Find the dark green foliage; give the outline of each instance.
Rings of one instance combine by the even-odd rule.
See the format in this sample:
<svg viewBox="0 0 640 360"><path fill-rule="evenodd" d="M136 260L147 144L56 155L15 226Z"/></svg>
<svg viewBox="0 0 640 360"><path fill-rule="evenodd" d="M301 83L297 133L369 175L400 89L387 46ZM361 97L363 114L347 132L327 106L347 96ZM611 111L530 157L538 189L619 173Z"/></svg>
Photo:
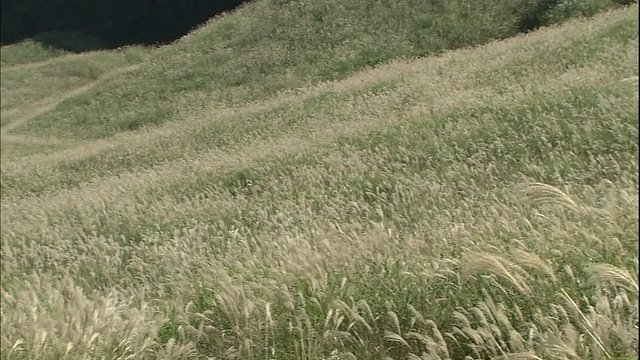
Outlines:
<svg viewBox="0 0 640 360"><path fill-rule="evenodd" d="M544 19L548 12L560 4L563 0L535 0L529 2L522 9L518 25L519 30L523 32L530 31L545 25Z"/></svg>
<svg viewBox="0 0 640 360"><path fill-rule="evenodd" d="M584 16L588 17L606 9L619 5L627 5L638 2L634 0L586 0L582 1L562 0L534 0L522 2L520 9L518 27L520 31L525 32L536 29L540 27L559 23L575 17Z"/></svg>

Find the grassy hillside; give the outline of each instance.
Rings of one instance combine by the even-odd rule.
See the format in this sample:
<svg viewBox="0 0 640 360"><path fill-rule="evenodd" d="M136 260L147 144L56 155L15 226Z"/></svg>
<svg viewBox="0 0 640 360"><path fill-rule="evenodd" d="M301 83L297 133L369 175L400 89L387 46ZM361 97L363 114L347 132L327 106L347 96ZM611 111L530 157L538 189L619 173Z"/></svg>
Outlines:
<svg viewBox="0 0 640 360"><path fill-rule="evenodd" d="M481 22L472 9L445 5L450 22L418 7L426 1L377 2L371 8L356 2L305 3L261 0L215 21L173 45L149 51L136 48L114 52L72 55L2 68L2 335L1 359L71 358L248 359L419 359L508 358L517 359L638 358L638 9L636 5L476 47L443 52L457 36L476 36L471 45L511 35L523 24L504 22L503 33L464 33L452 19ZM363 35L366 21L352 14L372 8L369 20L397 30ZM439 37L413 32L420 19L441 22ZM305 38L310 40L289 46L287 40ZM435 51L437 56L410 58Z"/></svg>
<svg viewBox="0 0 640 360"><path fill-rule="evenodd" d="M164 47L142 68L122 76L122 81L101 86L65 102L52 111L37 117L17 130L20 134L74 138L105 138L118 133L186 118L203 109L243 106L247 103L267 99L278 93L321 81L341 79L356 71L394 59L436 54L446 50L475 45L515 35L536 25L557 22L567 17L581 14L590 15L624 0L590 0L546 10L546 0L492 0L480 2L461 0L449 1L397 0L355 1L327 0L310 2L302 1L262 0L246 5L234 13L219 17L173 46Z"/></svg>

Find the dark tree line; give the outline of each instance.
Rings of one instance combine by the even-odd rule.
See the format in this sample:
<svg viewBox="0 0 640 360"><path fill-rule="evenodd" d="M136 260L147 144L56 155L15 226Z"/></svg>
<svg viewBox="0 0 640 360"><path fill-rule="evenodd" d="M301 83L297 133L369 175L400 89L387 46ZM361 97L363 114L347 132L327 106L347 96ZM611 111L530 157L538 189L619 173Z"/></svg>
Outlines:
<svg viewBox="0 0 640 360"><path fill-rule="evenodd" d="M176 39L218 14L235 8L248 0L122 0L100 1L78 0L2 0L0 12L0 39L3 45L13 43L49 32L68 32L81 33L98 39L107 47L116 47L129 44L144 44L165 43Z"/></svg>

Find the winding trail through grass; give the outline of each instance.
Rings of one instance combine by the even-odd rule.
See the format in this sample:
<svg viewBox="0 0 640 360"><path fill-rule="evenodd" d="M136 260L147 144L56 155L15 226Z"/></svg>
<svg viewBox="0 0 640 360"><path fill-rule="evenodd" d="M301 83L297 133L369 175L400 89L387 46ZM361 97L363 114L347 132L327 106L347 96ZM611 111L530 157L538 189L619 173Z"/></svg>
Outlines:
<svg viewBox="0 0 640 360"><path fill-rule="evenodd" d="M33 62L24 63L20 64L2 64L2 71L21 71L30 70L42 67L42 66L51 65L71 60L71 59L76 60L78 59L92 57L102 53L108 53L113 52L108 50L101 50L97 51L93 51L84 53L67 53Z"/></svg>
<svg viewBox="0 0 640 360"><path fill-rule="evenodd" d="M43 146L58 145L69 145L69 143L77 144L80 141L72 140L72 141L64 139L48 138L32 137L23 135L9 134L2 134L1 141L8 143L14 143L26 145L39 145Z"/></svg>
<svg viewBox="0 0 640 360"><path fill-rule="evenodd" d="M95 80L87 84L69 91L60 96L50 97L39 102L29 112L17 119L11 121L1 128L3 139L5 139L6 133L24 124L34 118L55 109L58 105L67 100L85 93L89 91L99 84L116 76L139 69L139 65L132 65L115 70L107 73Z"/></svg>

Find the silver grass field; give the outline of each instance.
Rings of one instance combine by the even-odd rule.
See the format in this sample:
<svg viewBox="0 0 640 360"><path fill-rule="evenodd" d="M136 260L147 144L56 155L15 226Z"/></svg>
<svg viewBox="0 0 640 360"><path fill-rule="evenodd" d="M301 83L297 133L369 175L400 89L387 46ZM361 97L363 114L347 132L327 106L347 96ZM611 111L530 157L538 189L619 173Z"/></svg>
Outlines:
<svg viewBox="0 0 640 360"><path fill-rule="evenodd" d="M194 90L171 99L173 121L110 132L108 106L127 114L162 109L146 102L135 108L136 83L170 71L159 62L170 50L135 48L56 57L28 64L2 65L1 302L1 359L22 359L631 359L638 359L638 5L633 5L503 40L426 57L392 60L331 81L319 81L253 100L245 87L247 102L226 104L219 95ZM86 130L70 129L76 112L102 119L105 125L87 124ZM178 42L187 47L206 27ZM259 51L279 51L275 45Z"/></svg>

